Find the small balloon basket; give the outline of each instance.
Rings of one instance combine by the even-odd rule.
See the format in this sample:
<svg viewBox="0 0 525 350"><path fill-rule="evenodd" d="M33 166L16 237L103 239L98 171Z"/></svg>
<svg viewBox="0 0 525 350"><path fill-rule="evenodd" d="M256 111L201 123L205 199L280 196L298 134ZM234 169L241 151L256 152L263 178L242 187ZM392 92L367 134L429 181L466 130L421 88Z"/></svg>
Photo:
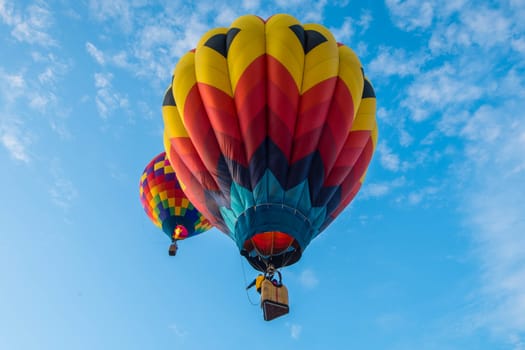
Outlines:
<svg viewBox="0 0 525 350"><path fill-rule="evenodd" d="M264 321L269 321L289 313L288 297L288 293L287 289L284 285L280 284L276 285L269 280L270 279L266 279L262 282L261 289L261 307L263 310Z"/></svg>

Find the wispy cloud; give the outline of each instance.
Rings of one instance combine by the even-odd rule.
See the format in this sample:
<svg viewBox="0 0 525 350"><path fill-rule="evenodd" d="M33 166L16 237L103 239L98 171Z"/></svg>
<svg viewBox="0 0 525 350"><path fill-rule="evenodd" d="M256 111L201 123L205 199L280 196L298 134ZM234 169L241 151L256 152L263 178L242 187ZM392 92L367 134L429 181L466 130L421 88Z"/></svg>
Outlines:
<svg viewBox="0 0 525 350"><path fill-rule="evenodd" d="M414 191L409 192L405 199L403 196L398 199L402 200L403 203L407 203L411 205L418 205L422 203L429 203L429 198L442 190L439 186L428 186L426 187L421 187Z"/></svg>
<svg viewBox="0 0 525 350"><path fill-rule="evenodd" d="M436 24L432 31L429 47L434 53L464 50L464 48L477 46L483 49L489 49L497 45L504 46L516 39L516 34L524 31L520 20L525 12L524 7L519 1L512 1L508 3L488 4L479 4L475 2L464 0L428 1L406 0L387 0L386 4L394 21L399 28L406 30L415 30L428 29L432 23ZM517 45L515 49L519 51L520 45Z"/></svg>
<svg viewBox="0 0 525 350"><path fill-rule="evenodd" d="M349 42L353 35L355 31L353 27L353 19L350 17L345 17L343 22L340 27L334 28L336 27L331 27L330 30L338 42L342 42L344 43Z"/></svg>
<svg viewBox="0 0 525 350"><path fill-rule="evenodd" d="M182 330L178 325L173 323L174 324L169 325L169 329L174 332L175 335L179 338L185 338L188 334L189 333L185 330Z"/></svg>
<svg viewBox="0 0 525 350"><path fill-rule="evenodd" d="M59 159L55 158L49 162L52 179L52 183L48 191L52 202L58 206L65 210L69 209L78 196L78 192L72 181L67 178L62 167L61 167Z"/></svg>
<svg viewBox="0 0 525 350"><path fill-rule="evenodd" d="M430 46L433 50L440 49L445 49L449 50L456 47L468 47L474 45L478 45L484 48L490 48L496 45L506 44L512 37L511 18L501 9L493 9L485 6L468 6L460 11L459 18L459 23L455 24L442 25L440 30L435 32L430 42Z"/></svg>
<svg viewBox="0 0 525 350"><path fill-rule="evenodd" d="M0 84L0 97L4 104L12 104L19 97L23 95L27 87L26 79L22 73L11 73L5 72L0 66L0 81L2 81L2 84Z"/></svg>
<svg viewBox="0 0 525 350"><path fill-rule="evenodd" d="M102 65L105 63L104 53L98 49L95 45L90 42L87 42L86 45L86 49L89 54L94 58L96 62Z"/></svg>
<svg viewBox="0 0 525 350"><path fill-rule="evenodd" d="M424 54L415 55L412 53L408 53L403 49L381 47L378 53L372 61L367 66L367 71L372 75L376 75L388 77L393 76L397 76L402 77L415 75L419 73L422 65L427 58Z"/></svg>
<svg viewBox="0 0 525 350"><path fill-rule="evenodd" d="M314 288L319 284L319 280L317 276L313 270L309 269L304 269L301 273L299 277L299 282L306 288Z"/></svg>
<svg viewBox="0 0 525 350"><path fill-rule="evenodd" d="M128 100L126 96L121 94L117 92L113 89L112 84L113 75L110 73L95 73L94 78L95 86L97 90L96 99L95 99L97 108L101 117L105 119L115 110L119 108L127 108L128 104Z"/></svg>
<svg viewBox="0 0 525 350"><path fill-rule="evenodd" d="M129 176L126 172L122 171L123 167L121 164L113 163L109 163L107 164L106 164L108 171L109 175L114 179L119 182L124 182L128 180L129 180Z"/></svg>
<svg viewBox="0 0 525 350"><path fill-rule="evenodd" d="M401 160L398 154L394 152L392 148L387 145L386 140L378 144L376 151L379 157L380 164L386 169L391 171L396 172L404 170L408 167L408 163L405 161L401 161Z"/></svg>
<svg viewBox="0 0 525 350"><path fill-rule="evenodd" d="M389 9L395 24L402 29L410 30L418 28L428 28L432 23L434 12L434 6L432 1L408 0L386 0L386 4Z"/></svg>
<svg viewBox="0 0 525 350"><path fill-rule="evenodd" d="M255 10L259 8L260 6L260 0L243 0L242 3L242 5L243 9L248 10Z"/></svg>
<svg viewBox="0 0 525 350"><path fill-rule="evenodd" d="M398 111L394 110L389 110L384 107L379 107L376 114L378 121L382 127L387 126L398 133L399 145L403 147L407 147L411 145L414 141L414 137L406 130L407 124L407 119L408 119L406 114L402 114Z"/></svg>
<svg viewBox="0 0 525 350"><path fill-rule="evenodd" d="M291 338L296 340L299 339L302 331L302 326L298 324L292 323L286 323L286 327L289 328Z"/></svg>
<svg viewBox="0 0 525 350"><path fill-rule="evenodd" d="M114 1L94 0L90 0L89 3L90 12L95 18L102 21L109 20L114 20L118 24L120 29L126 32L129 32L133 30L134 22L133 20L135 15L134 10L143 6L142 1L113 0Z"/></svg>
<svg viewBox="0 0 525 350"><path fill-rule="evenodd" d="M413 133L413 144L422 146L419 164L435 161L452 173L442 174L440 181L421 184L401 199L405 202L420 205L439 195L455 181L460 186L451 186L458 191L459 209L465 216L467 228L471 233L474 254L479 263L479 283L472 288L476 303L464 322L497 335L506 342L509 348L522 349L525 342L525 237L525 222L523 216L525 212L525 129L520 121L525 119L523 102L525 87L523 59L525 25L522 19L525 14L525 3L519 1L479 4L472 1L443 1L438 4L434 1L388 0L386 4L396 25L403 30L428 34L429 41L422 40L419 47L429 47L429 51L423 53L433 58L418 62L420 71L410 70L403 76L409 81L407 86L397 98L404 99L398 106L408 112L408 119L398 118L409 127L415 124L427 126L432 130L421 139L421 133ZM379 144L380 160L383 166L392 170L401 168L399 159L392 150ZM380 51L370 71L388 76L387 63L379 64L382 60L396 62L393 51ZM398 110L394 104L381 121L389 123L389 116L405 115L403 110ZM400 61L410 59L416 53L407 48L403 54L397 54ZM437 147L445 144L438 154L428 153L423 146ZM372 189L381 195L387 191L387 186L378 186Z"/></svg>
<svg viewBox="0 0 525 350"><path fill-rule="evenodd" d="M389 194L394 190L401 187L406 184L406 180L404 176L403 176L388 182L367 182L365 187L364 185L359 194L359 198L374 198L381 197L385 196Z"/></svg>
<svg viewBox="0 0 525 350"><path fill-rule="evenodd" d="M480 292L478 294L480 309L476 314L477 325L481 327L487 327L502 336L513 336L515 344L524 342L525 326L525 246L525 203L523 199L525 195L525 128L522 123L514 122L511 116L518 111L521 119L525 118L523 103L509 103L499 108L491 108L489 113L487 108L482 107L483 115L499 121L498 124L506 127L488 137L485 129L496 125L495 121L486 125L482 122L470 126L470 140L468 147L471 151L467 153L467 161L472 170L473 187L467 193L464 205L467 216L467 223L472 232L472 238L475 245L475 253L481 264Z"/></svg>
<svg viewBox="0 0 525 350"><path fill-rule="evenodd" d="M484 96L486 90L479 86L480 80L473 77L478 76L479 71L472 72L475 65L484 63L472 64L471 71L462 71L457 67L447 63L442 66L428 70L424 73L419 75L409 87L407 91L407 96L402 105L411 111L411 118L415 121L422 121L426 119L436 112L460 106L464 107L469 104L477 101ZM482 70L482 66L477 69Z"/></svg>
<svg viewBox="0 0 525 350"><path fill-rule="evenodd" d="M218 4L214 1L205 0L194 3L183 3L158 13L149 13L149 9L143 1L132 2L120 0L109 3L101 0L90 0L90 13L93 18L108 25L113 31L115 27L121 29L115 34L131 39L121 41L134 44L124 46L119 43L106 47L93 42L87 44L86 49L98 63L111 64L127 69L137 76L147 78L154 84L168 80L178 58L194 47L204 33L214 26L229 26L233 20L249 11L264 17L280 12L291 13L303 22L322 22L325 10L328 5L328 0L314 1L287 1L265 2L258 0L242 0ZM343 23L338 33L342 39L348 38L353 31L349 17ZM364 11L356 23L364 31L371 21L370 15Z"/></svg>
<svg viewBox="0 0 525 350"><path fill-rule="evenodd" d="M462 181L467 190L461 193L461 210L465 215L467 226L471 232L475 255L480 263L480 280L475 292L478 308L474 312L474 322L470 317L468 322L497 334L515 349L523 348L525 327L525 260L523 253L525 249L525 222L523 218L525 192L523 184L525 180L525 130L519 120L525 119L523 100L524 89L523 66L516 63L522 53L522 36L515 34L523 32L524 25L519 15L525 13L525 6L512 1L509 7L492 8L487 5L479 7L465 2L461 11L449 0L434 15L439 24L432 33L429 45L434 56L445 55L443 61L449 62L431 67L424 67L424 72L416 76L408 89L407 100L402 104L410 111L411 119L417 122L425 121L432 116L438 116L437 131L441 137L458 138L463 144L464 158L460 157L462 165L456 164L456 181ZM409 194L406 200L418 204L426 196L434 196L440 187L427 186ZM454 23L449 22L450 15L460 19ZM495 62L507 68L501 69L494 66ZM402 12L397 12L394 16L402 19ZM411 11L405 8L405 16ZM389 1L391 5L399 2Z"/></svg>
<svg viewBox="0 0 525 350"><path fill-rule="evenodd" d="M2 126L4 135L7 135L4 144L9 144L11 148L18 150L16 159L28 152L23 152L35 139L22 130L24 125L34 125L26 122L34 115L45 116L52 130L56 132L62 139L71 136L66 124L69 111L66 105L62 103L57 95L62 87L60 83L68 72L70 67L69 63L63 61L53 53L43 53L34 50L30 55L31 65L21 68L15 72L6 72L0 66L0 79L2 83L0 87L0 101L3 111Z"/></svg>
<svg viewBox="0 0 525 350"><path fill-rule="evenodd" d="M18 73L14 74L7 73L0 67L0 81L3 81L0 85L0 101L2 110L0 113L0 143L9 153L13 159L27 163L31 160L28 149L34 140L24 128L24 124L22 120L14 111L13 107L18 99L24 95L27 87L25 79L23 75Z"/></svg>
<svg viewBox="0 0 525 350"><path fill-rule="evenodd" d="M13 158L16 160L28 163L31 159L28 152L28 148L32 141L31 137L27 134L23 133L20 127L20 122L8 122L5 117L0 117L0 139L1 143Z"/></svg>
<svg viewBox="0 0 525 350"><path fill-rule="evenodd" d="M223 26L229 26L239 15L238 9L236 7L235 9L226 5L223 5L221 10L218 13L215 19L215 21L218 25Z"/></svg>
<svg viewBox="0 0 525 350"><path fill-rule="evenodd" d="M40 46L48 47L57 45L56 40L50 35L49 31L54 21L51 11L48 9L47 4L43 1L28 6L22 10L17 8L2 0L0 3L0 19L10 27L12 36L19 41Z"/></svg>
<svg viewBox="0 0 525 350"><path fill-rule="evenodd" d="M307 22L309 21L316 22L322 22L324 17L325 8L329 2L326 0L316 0L318 1L313 1L309 3L301 2L300 6L306 8L304 9L308 9L304 15L303 20Z"/></svg>

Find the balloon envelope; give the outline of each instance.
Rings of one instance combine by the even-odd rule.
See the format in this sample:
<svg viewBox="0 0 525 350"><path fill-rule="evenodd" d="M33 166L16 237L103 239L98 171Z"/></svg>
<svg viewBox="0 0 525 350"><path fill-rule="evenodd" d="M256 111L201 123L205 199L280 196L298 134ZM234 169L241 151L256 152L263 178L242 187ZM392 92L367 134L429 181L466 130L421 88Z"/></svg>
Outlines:
<svg viewBox="0 0 525 350"><path fill-rule="evenodd" d="M233 239L240 250L256 268L264 269L266 263L282 266L296 262L305 248L352 200L360 188L377 142L375 91L364 75L359 59L351 49L337 42L327 29L317 24L302 24L290 16L281 14L270 17L267 21L251 15L240 17L228 28L215 28L202 37L196 48L182 57L175 68L172 83L166 92L163 104L165 150L181 181L185 184L188 197L210 221Z"/></svg>
<svg viewBox="0 0 525 350"><path fill-rule="evenodd" d="M144 170L140 180L139 190L141 203L146 213L153 223L164 231L164 233L174 240L179 240L194 236L210 229L211 225L190 202L182 190L179 182L166 156L165 151L153 158Z"/></svg>

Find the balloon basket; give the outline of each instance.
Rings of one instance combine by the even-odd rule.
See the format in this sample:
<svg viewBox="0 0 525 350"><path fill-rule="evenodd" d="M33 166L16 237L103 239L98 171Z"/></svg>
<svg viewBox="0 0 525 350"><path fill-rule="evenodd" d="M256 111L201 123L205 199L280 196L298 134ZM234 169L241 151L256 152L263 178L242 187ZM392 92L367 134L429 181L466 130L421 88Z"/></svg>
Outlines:
<svg viewBox="0 0 525 350"><path fill-rule="evenodd" d="M176 242L175 242L171 244L168 251L170 257L171 256L175 256L177 252L178 248Z"/></svg>
<svg viewBox="0 0 525 350"><path fill-rule="evenodd" d="M288 297L288 293L287 288L283 285L275 286L270 280L266 279L262 282L261 291L261 307L263 310L264 321L269 321L289 313Z"/></svg>

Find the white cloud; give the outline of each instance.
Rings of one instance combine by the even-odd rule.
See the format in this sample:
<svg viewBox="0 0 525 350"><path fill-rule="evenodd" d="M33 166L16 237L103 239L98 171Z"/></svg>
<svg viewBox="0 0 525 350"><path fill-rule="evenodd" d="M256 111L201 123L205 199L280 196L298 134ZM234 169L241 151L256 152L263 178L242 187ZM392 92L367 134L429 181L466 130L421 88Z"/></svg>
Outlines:
<svg viewBox="0 0 525 350"><path fill-rule="evenodd" d="M323 20L324 9L328 3L328 1L326 0L318 0L312 2L308 4L303 3L302 1L300 6L302 6L307 9L308 9L306 13L305 13L303 17L305 22L322 22Z"/></svg>
<svg viewBox="0 0 525 350"><path fill-rule="evenodd" d="M229 27L232 22L238 17L239 17L238 9L234 9L230 7L226 6L222 6L221 10L219 10L217 15L215 18L215 23L219 26L224 26Z"/></svg>
<svg viewBox="0 0 525 350"><path fill-rule="evenodd" d="M472 141L481 141L487 144L491 144L497 148L499 145L494 143L500 136L504 128L508 128L508 125L501 124L501 118L496 117L500 111L491 106L484 105L479 108L465 123L463 128L461 130L460 135Z"/></svg>
<svg viewBox="0 0 525 350"><path fill-rule="evenodd" d="M51 129L61 137L62 139L67 140L71 139L72 135L64 121L65 120L57 119L52 119L50 122Z"/></svg>
<svg viewBox="0 0 525 350"><path fill-rule="evenodd" d="M89 8L92 16L98 20L102 21L111 20L115 20L124 32L131 32L134 27L135 9L146 5L146 1L138 0L134 0L130 1L126 0L114 0L110 1L100 0L89 0Z"/></svg>
<svg viewBox="0 0 525 350"><path fill-rule="evenodd" d="M407 147L411 145L414 141L414 137L406 130L406 123L407 119L406 116L402 115L398 112L392 111L387 109L383 107L379 107L376 114L379 120L380 124L384 123L384 124L393 129L397 131L399 135L399 144L403 147Z"/></svg>
<svg viewBox="0 0 525 350"><path fill-rule="evenodd" d="M345 44L350 46L357 31L358 37L353 45L353 46L362 45L366 45L361 41L357 41L359 38L359 36L368 30L369 26L372 21L372 14L368 11L362 11L360 15L359 19L356 20L349 16L344 17L343 21L339 27L330 27L329 29L332 33L337 41ZM355 47L351 47L357 52L360 51Z"/></svg>
<svg viewBox="0 0 525 350"><path fill-rule="evenodd" d="M288 323L286 324L290 331L290 336L294 339L296 340L299 339L302 331L302 327L301 325L292 323L293 324Z"/></svg>
<svg viewBox="0 0 525 350"><path fill-rule="evenodd" d="M411 0L386 0L386 4L395 23L400 29L411 30L419 28L425 29L429 27L432 23L434 12L433 4L429 1Z"/></svg>
<svg viewBox="0 0 525 350"><path fill-rule="evenodd" d="M109 176L119 182L124 182L128 180L129 180L129 176L124 170L123 172L124 167L120 164L114 163L110 163L106 164L108 174L111 175Z"/></svg>
<svg viewBox="0 0 525 350"><path fill-rule="evenodd" d="M15 134L11 133L7 133L3 132L1 137L2 143L4 146L11 154L14 158L25 162L29 162L29 158L25 150L25 146L23 145L21 141Z"/></svg>
<svg viewBox="0 0 525 350"><path fill-rule="evenodd" d="M27 135L23 136L20 129L16 126L13 125L9 126L2 123L0 126L0 139L1 143L7 150L14 159L27 163L31 160L27 149L31 143L31 139Z"/></svg>
<svg viewBox="0 0 525 350"><path fill-rule="evenodd" d="M367 182L360 191L359 197L363 198L372 198L381 197L385 196L389 194L395 189L403 186L407 183L405 177L400 177L388 182L381 182L371 183Z"/></svg>
<svg viewBox="0 0 525 350"><path fill-rule="evenodd" d="M88 52L97 62L98 63L102 65L105 63L104 54L103 52L98 49L95 45L89 42L87 42L86 45L86 49Z"/></svg>
<svg viewBox="0 0 525 350"><path fill-rule="evenodd" d="M462 47L470 45L470 37L468 33L463 30L462 26L456 23L444 24L446 25L441 24L437 26L437 30L435 29L432 33L432 35L428 45L431 50L434 54L438 54L443 51L449 51L457 47L457 46Z"/></svg>
<svg viewBox="0 0 525 350"><path fill-rule="evenodd" d="M202 1L194 3L181 3L176 6L167 7L164 11L148 16L139 15L143 7L147 7L147 2L143 0L126 1L118 0L110 2L98 0L90 0L90 11L93 17L102 22L109 24L108 28L118 27L123 30L116 35L123 35L127 40L121 40L132 45L113 45L110 50L102 49L91 43L86 44L86 49L96 61L107 65L112 64L130 71L135 75L149 79L153 85L158 85L167 82L178 59L189 50L194 48L204 33L215 26L229 26L236 17L244 14L247 9L264 18L277 12L285 11L291 13L304 23L311 22L322 22L324 11L328 4L328 0L314 1L277 1L277 3L266 3L259 0L243 0L232 3L218 4L212 1ZM371 18L367 12L363 12L357 24L364 30L369 25ZM340 35L348 37L351 33L347 22L341 29Z"/></svg>
<svg viewBox="0 0 525 350"><path fill-rule="evenodd" d="M437 52L441 51L462 50L466 48L478 46L482 49L490 49L497 45L505 48L511 40L513 35L512 31L521 32L512 28L512 22L516 18L514 13L505 11L503 8L490 8L485 5L480 5L466 4L461 8L455 8L451 11L447 15L457 11L458 20L452 22L449 17L443 16L437 27L433 32L429 45L433 52Z"/></svg>
<svg viewBox="0 0 525 350"><path fill-rule="evenodd" d="M244 9L250 11L252 11L257 10L260 6L260 0L243 0L242 3L243 10Z"/></svg>
<svg viewBox="0 0 525 350"><path fill-rule="evenodd" d="M399 133L399 142L401 146L405 147L409 146L413 143L414 139L412 135L408 132L402 128L400 126Z"/></svg>
<svg viewBox="0 0 525 350"><path fill-rule="evenodd" d="M103 88L110 87L111 85L111 81L112 77L113 77L111 73L103 74L105 73L95 73L94 77L95 83L95 87L99 88Z"/></svg>
<svg viewBox="0 0 525 350"><path fill-rule="evenodd" d="M316 275L314 271L310 269L306 269L301 272L301 273L299 277L299 280L302 285L307 288L314 288L319 284L319 280Z"/></svg>
<svg viewBox="0 0 525 350"><path fill-rule="evenodd" d="M22 74L14 74L6 73L0 66L0 81L3 81L0 85L0 107L2 110L0 116L0 143L9 153L11 157L19 161L28 163L31 159L29 155L28 148L31 144L33 140L28 133L24 131L23 123L20 117L12 111L18 98L24 96L27 88L25 79Z"/></svg>
<svg viewBox="0 0 525 350"><path fill-rule="evenodd" d="M126 68L133 68L132 64L129 62L129 58L127 53L123 51L121 51L113 55L112 60L117 67Z"/></svg>
<svg viewBox="0 0 525 350"><path fill-rule="evenodd" d="M57 99L56 95L54 93L50 92L44 93L42 91L41 95L40 93L32 93L29 102L29 106L33 109L39 112L42 112L48 108L48 106L52 105L52 104L56 105Z"/></svg>
<svg viewBox="0 0 525 350"><path fill-rule="evenodd" d="M32 58L33 62L30 67L21 67L20 72L12 73L4 72L0 67L0 79L2 83L0 86L0 101L6 115L17 115L19 120L23 118L28 118L29 113L32 115L36 114L48 117L50 124L55 125L62 124L61 129L59 134L64 135L68 133L62 119L59 123L58 119L64 118L68 114L66 106L60 103L57 87L60 87L59 82L69 70L69 64L61 61L55 55L50 53L46 55L36 52L32 52L30 57ZM28 106L33 111L27 111ZM24 138L17 137L22 141ZM53 130L59 130L52 127Z"/></svg>
<svg viewBox="0 0 525 350"><path fill-rule="evenodd" d="M0 67L0 81L2 81L2 84L0 84L0 99L4 105L9 105L15 102L18 97L23 96L26 90L27 84L25 78L21 73L10 74L5 72Z"/></svg>
<svg viewBox="0 0 525 350"><path fill-rule="evenodd" d="M159 80L162 80L170 77L176 62L175 56L181 56L196 45L198 38L196 33L192 32L191 28L196 29L205 26L200 22L196 28L191 27L196 19L190 19L187 28L184 29L184 35L181 37L177 30L174 30L164 23L147 25L139 30L136 44L133 49L132 55L138 62L136 74L140 76L147 76L154 77Z"/></svg>
<svg viewBox="0 0 525 350"><path fill-rule="evenodd" d="M385 183L367 183L366 187L361 190L361 196L364 197L381 197L389 193L391 188L390 188L389 184Z"/></svg>
<svg viewBox="0 0 525 350"><path fill-rule="evenodd" d="M418 74L422 65L427 58L423 55L415 55L412 53L408 53L402 49L381 47L375 58L366 66L367 72L370 76L374 74L387 77L394 76L404 77Z"/></svg>
<svg viewBox="0 0 525 350"><path fill-rule="evenodd" d="M59 164L59 159L54 159L49 162L50 169L53 180L53 182L48 190L51 197L52 202L63 209L69 209L78 196L78 192L73 183L68 179L66 177L62 168Z"/></svg>
<svg viewBox="0 0 525 350"><path fill-rule="evenodd" d="M372 23L373 18L370 12L368 11L363 11L360 16L359 21L358 19L358 24L361 29L361 32L365 32L370 26L371 21Z"/></svg>
<svg viewBox="0 0 525 350"><path fill-rule="evenodd" d="M427 71L416 76L415 80L411 83L406 92L407 94L406 99L401 103L411 112L410 117L415 121L422 121L426 119L434 113L455 106L459 106L463 109L470 103L477 101L484 95L486 91L483 87L478 85L478 80L481 79L478 75L479 72L473 70L482 68L471 67L472 71L460 70L456 67L446 62L444 65Z"/></svg>
<svg viewBox="0 0 525 350"><path fill-rule="evenodd" d="M277 5L284 8L288 8L300 6L304 2L301 0L276 0Z"/></svg>
<svg viewBox="0 0 525 350"><path fill-rule="evenodd" d="M510 36L510 22L508 16L501 10L490 9L485 6L471 7L469 12L461 12L464 25L463 29L467 29L470 35L472 42L485 47L491 47L497 44L506 44Z"/></svg>
<svg viewBox="0 0 525 350"><path fill-rule="evenodd" d="M471 117L471 115L468 111L464 111L454 112L445 110L437 124L437 129L430 133L421 143L427 144L431 144L437 136L443 135L451 137L458 136L461 132L465 125Z"/></svg>
<svg viewBox="0 0 525 350"><path fill-rule="evenodd" d="M469 125L466 164L471 170L470 187L465 196L464 209L467 219L467 227L472 231L472 239L475 244L475 253L480 263L480 287L477 296L480 308L476 313L476 326L488 328L502 337L512 338L512 344L524 343L525 325L525 236L525 201L525 125L519 121L525 118L523 102L508 102L499 107L481 106L474 117L478 120ZM498 133L487 131L498 125Z"/></svg>
<svg viewBox="0 0 525 350"><path fill-rule="evenodd" d="M111 113L117 109L122 108L127 108L129 103L127 97L113 90L112 84L111 82L114 76L110 73L95 73L94 77L95 85L97 89L95 100L96 105L100 115L104 119L109 117Z"/></svg>
<svg viewBox="0 0 525 350"><path fill-rule="evenodd" d="M72 182L66 179L62 178L56 178L55 181L49 190L52 200L55 204L65 209L69 208L72 203L77 197L78 193Z"/></svg>
<svg viewBox="0 0 525 350"><path fill-rule="evenodd" d="M86 50L93 59L100 65L113 64L117 67L127 69L131 71L137 71L137 66L130 63L129 53L125 51L111 52L110 51L106 52L103 51L90 42L87 42L85 46ZM155 59L153 58L150 52L147 56L151 59ZM144 42L149 42L146 38ZM146 51L152 49L145 48ZM146 59L146 57L143 58Z"/></svg>
<svg viewBox="0 0 525 350"><path fill-rule="evenodd" d="M413 205L418 205L422 203L424 201L428 201L428 197L434 195L440 191L440 188L435 186L429 186L427 187L423 187L418 189L418 190L410 192L407 197L406 201L402 201L404 202L408 202L408 204Z"/></svg>
<svg viewBox="0 0 525 350"><path fill-rule="evenodd" d="M19 41L42 46L53 46L58 45L56 41L48 32L53 22L52 14L47 8L47 4L43 1L38 2L38 4L29 5L23 10L18 10L1 0L0 5L0 17L7 25L11 27L11 35Z"/></svg>
<svg viewBox="0 0 525 350"><path fill-rule="evenodd" d="M385 141L378 143L376 152L378 153L380 162L383 167L388 170L395 172L399 171L401 168L401 162L398 155L393 152L391 148L387 145Z"/></svg>
<svg viewBox="0 0 525 350"><path fill-rule="evenodd" d="M43 72L38 75L38 79L40 83L45 84L51 84L55 83L56 79L55 71L50 67L49 66L45 68Z"/></svg>
<svg viewBox="0 0 525 350"><path fill-rule="evenodd" d="M188 334L189 333L185 330L182 330L179 326L175 324L171 324L168 328L173 331L175 335L179 338L185 338Z"/></svg>
<svg viewBox="0 0 525 350"><path fill-rule="evenodd" d="M345 17L343 22L340 27L336 28L332 27L330 30L338 42L346 43L350 42L351 39L354 33L353 22L352 18L350 17Z"/></svg>

